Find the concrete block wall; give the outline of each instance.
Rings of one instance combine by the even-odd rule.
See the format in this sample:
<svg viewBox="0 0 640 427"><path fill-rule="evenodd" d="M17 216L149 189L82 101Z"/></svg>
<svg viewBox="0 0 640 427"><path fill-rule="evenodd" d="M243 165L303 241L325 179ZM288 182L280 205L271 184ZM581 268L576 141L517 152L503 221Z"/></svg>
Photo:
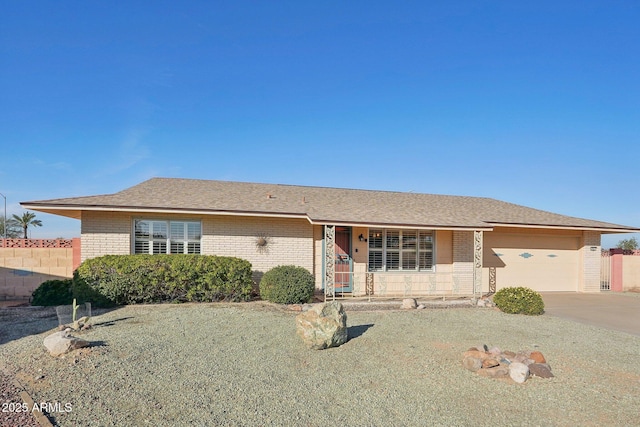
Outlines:
<svg viewBox="0 0 640 427"><path fill-rule="evenodd" d="M601 233L594 231L583 231L582 246L580 249L581 267L579 286L579 291L584 292L600 292L601 272Z"/></svg>
<svg viewBox="0 0 640 427"><path fill-rule="evenodd" d="M622 268L622 291L633 291L637 292L640 291L640 251L635 251L633 254L623 255Z"/></svg>
<svg viewBox="0 0 640 427"><path fill-rule="evenodd" d="M603 260L609 263L610 267L610 290L614 292L640 292L640 250L630 251L624 251L621 249L615 248L609 250L609 254Z"/></svg>
<svg viewBox="0 0 640 427"><path fill-rule="evenodd" d="M79 255L80 239L65 240L63 244L58 244L53 240L23 239L5 239L13 244L2 244L0 248L0 300L15 300L28 299L39 285L47 280L72 278L74 269L80 264Z"/></svg>

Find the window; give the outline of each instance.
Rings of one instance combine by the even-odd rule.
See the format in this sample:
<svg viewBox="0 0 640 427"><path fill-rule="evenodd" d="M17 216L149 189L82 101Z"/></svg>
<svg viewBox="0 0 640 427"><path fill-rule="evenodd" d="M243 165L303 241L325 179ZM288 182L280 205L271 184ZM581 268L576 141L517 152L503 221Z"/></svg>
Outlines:
<svg viewBox="0 0 640 427"><path fill-rule="evenodd" d="M426 230L412 230L370 229L369 234L369 271L404 271L433 270L433 250L434 232Z"/></svg>
<svg viewBox="0 0 640 427"><path fill-rule="evenodd" d="M193 221L175 221L153 220L135 220L134 225L134 254L177 254L181 253L192 254L201 254L201 223Z"/></svg>

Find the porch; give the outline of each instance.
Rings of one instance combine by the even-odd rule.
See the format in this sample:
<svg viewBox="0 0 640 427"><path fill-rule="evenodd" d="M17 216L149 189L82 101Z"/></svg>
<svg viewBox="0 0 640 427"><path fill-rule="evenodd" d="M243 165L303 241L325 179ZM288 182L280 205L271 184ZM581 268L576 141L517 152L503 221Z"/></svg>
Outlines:
<svg viewBox="0 0 640 427"><path fill-rule="evenodd" d="M324 299L350 299L427 298L444 299L472 297L481 297L482 285L483 230L392 230L373 228L324 225L322 229L322 254L320 267L322 272L322 294Z"/></svg>

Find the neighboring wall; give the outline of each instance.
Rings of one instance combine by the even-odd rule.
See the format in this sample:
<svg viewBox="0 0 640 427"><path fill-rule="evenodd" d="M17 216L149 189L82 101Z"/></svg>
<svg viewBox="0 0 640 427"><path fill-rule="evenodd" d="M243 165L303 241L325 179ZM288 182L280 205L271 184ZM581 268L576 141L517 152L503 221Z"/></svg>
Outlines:
<svg viewBox="0 0 640 427"><path fill-rule="evenodd" d="M633 251L627 255L623 255L622 260L623 291L640 291L640 251Z"/></svg>
<svg viewBox="0 0 640 427"><path fill-rule="evenodd" d="M611 291L640 291L640 250L632 251L624 251L621 249L611 249L605 258L610 262L610 270L609 274Z"/></svg>
<svg viewBox="0 0 640 427"><path fill-rule="evenodd" d="M43 282L47 280L68 278L72 277L74 271L80 263L80 239L0 239L0 300L28 299L33 291Z"/></svg>

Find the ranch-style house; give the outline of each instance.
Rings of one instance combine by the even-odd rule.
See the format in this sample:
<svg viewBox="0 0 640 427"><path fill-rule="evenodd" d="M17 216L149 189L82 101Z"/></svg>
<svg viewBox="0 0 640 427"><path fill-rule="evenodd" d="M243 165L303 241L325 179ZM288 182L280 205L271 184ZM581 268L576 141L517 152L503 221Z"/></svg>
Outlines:
<svg viewBox="0 0 640 427"><path fill-rule="evenodd" d="M266 270L279 265L303 266L315 275L317 289L331 296L464 296L490 293L508 286L526 286L538 291L600 292L601 234L639 232L638 228L557 214L488 198L303 186L170 178L154 178L114 194L24 202L22 206L27 209L79 219L81 223L81 260L109 254L172 253L204 254L240 257L251 262L257 281Z"/></svg>

